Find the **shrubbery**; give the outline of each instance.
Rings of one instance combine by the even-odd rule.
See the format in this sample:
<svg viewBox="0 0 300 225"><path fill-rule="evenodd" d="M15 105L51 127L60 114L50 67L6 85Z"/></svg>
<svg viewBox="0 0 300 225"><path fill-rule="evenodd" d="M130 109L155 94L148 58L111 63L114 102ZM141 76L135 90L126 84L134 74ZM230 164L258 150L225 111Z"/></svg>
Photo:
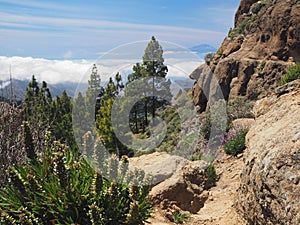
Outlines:
<svg viewBox="0 0 300 225"><path fill-rule="evenodd" d="M217 182L218 177L216 173L216 171L213 164L210 164L207 169L208 171L208 175L207 188L211 188L211 187L215 186L216 180Z"/></svg>
<svg viewBox="0 0 300 225"><path fill-rule="evenodd" d="M231 123L233 120L241 118L254 118L254 115L252 111L253 105L253 103L249 102L245 96L237 96L234 98L229 100L227 104L228 123Z"/></svg>
<svg viewBox="0 0 300 225"><path fill-rule="evenodd" d="M288 69L286 74L283 78L282 76L281 82L281 85L283 85L297 79L300 79L300 63L297 64Z"/></svg>
<svg viewBox="0 0 300 225"><path fill-rule="evenodd" d="M247 133L247 131L246 130L242 130L231 140L230 140L224 144L224 149L225 153L231 155L236 156L244 151L245 147L246 149L245 142L245 137Z"/></svg>
<svg viewBox="0 0 300 225"><path fill-rule="evenodd" d="M143 224L150 217L151 207L147 199L150 188L150 180L144 179L144 175L141 171L133 172L128 172L128 167L127 158L123 157L121 163L115 155L103 162L102 170L95 170L87 160L76 151L56 141L54 144L47 144L42 157L38 158L35 154L32 154L32 149L26 147L27 155L31 160L24 165L12 167L8 170L9 178L9 182L4 188L0 189L0 224L30 224L34 225L51 224L66 224L103 225L130 224L134 225ZM26 133L27 141L27 147L30 140L30 135ZM111 180L105 177L115 177Z"/></svg>

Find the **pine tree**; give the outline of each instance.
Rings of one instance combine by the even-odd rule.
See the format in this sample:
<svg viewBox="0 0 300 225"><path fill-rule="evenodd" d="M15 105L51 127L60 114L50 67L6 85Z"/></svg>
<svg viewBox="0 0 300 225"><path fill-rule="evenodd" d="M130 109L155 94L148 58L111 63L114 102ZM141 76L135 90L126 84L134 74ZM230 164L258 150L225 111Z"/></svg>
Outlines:
<svg viewBox="0 0 300 225"><path fill-rule="evenodd" d="M72 116L73 115L72 121L73 125L74 133L76 139L80 144L80 146L83 142L82 138L85 133L89 130L88 124L86 121L86 112L85 99L81 92L79 92L75 99L74 97L73 104Z"/></svg>
<svg viewBox="0 0 300 225"><path fill-rule="evenodd" d="M162 47L159 43L155 38L153 35L152 37L146 48L144 52L143 59L143 65L146 70L147 71L149 76L156 76L164 78L166 77L168 70L167 66L164 65L163 51Z"/></svg>
<svg viewBox="0 0 300 225"><path fill-rule="evenodd" d="M152 78L152 99L151 104L152 118L155 118L155 113L156 109L162 106L167 104L171 100L172 96L170 89L171 84L170 80L166 80L165 78L167 74L168 70L167 66L164 65L163 51L162 47L153 35L144 52L143 61L143 65L149 76L153 77ZM163 98L158 96L165 96ZM157 76L160 79L156 79Z"/></svg>
<svg viewBox="0 0 300 225"><path fill-rule="evenodd" d="M98 70L96 64L94 64L92 70L90 77L90 80L88 82L89 86L89 90L92 90L96 92L99 92L101 88L101 79L99 73L98 75Z"/></svg>
<svg viewBox="0 0 300 225"><path fill-rule="evenodd" d="M55 117L51 126L52 132L52 133L55 137L55 139L60 141L62 143L67 144L67 145L75 148L76 146L72 122L72 105L70 97L67 95L66 91L63 91L62 95L57 97L55 101L53 102L53 106L55 110Z"/></svg>
<svg viewBox="0 0 300 225"><path fill-rule="evenodd" d="M26 88L26 92L23 105L24 116L24 120L27 121L31 118L34 113L33 111L33 107L39 92L39 88L38 84L34 75L33 74L31 82L28 83L28 87Z"/></svg>
<svg viewBox="0 0 300 225"><path fill-rule="evenodd" d="M122 82L122 77L120 73L119 72L115 75L116 87L116 95L119 95L120 91L124 88L124 84Z"/></svg>
<svg viewBox="0 0 300 225"><path fill-rule="evenodd" d="M72 124L72 113L71 115L72 108L71 99L67 95L66 91L63 92L61 97L57 96L57 98L53 101L51 93L45 81L43 81L40 89L37 81L33 75L31 83L29 82L24 101L23 106L24 120L28 122L30 128L32 133L34 133L34 139L33 141L35 145L39 150L43 146L45 138L46 132L51 129L52 133L52 138L75 148L76 144L73 131Z"/></svg>
<svg viewBox="0 0 300 225"><path fill-rule="evenodd" d="M85 100L86 112L85 118L88 125L88 130L85 132L90 131L94 132L94 125L96 117L97 112L99 108L98 100L104 93L104 89L101 85L101 80L96 64L94 64L90 75L90 79L88 82L89 86L87 91L86 92Z"/></svg>
<svg viewBox="0 0 300 225"><path fill-rule="evenodd" d="M164 64L163 51L162 47L156 39L152 37L146 48L144 52L143 60L142 64L137 63L133 68L133 73L128 76L127 88L133 81L135 84L130 86L130 90L126 90L125 94L127 98L131 96L134 97L136 92L139 96L144 96L135 104L131 111L130 119L131 129L139 133L139 123L141 126L143 134L149 124L148 114L152 114L152 119L155 118L157 109L168 104L172 100L172 95L170 89L171 82L165 78L169 69ZM143 88L141 89L141 85Z"/></svg>
<svg viewBox="0 0 300 225"><path fill-rule="evenodd" d="M39 148L42 146L45 138L45 133L50 126L54 119L55 109L52 108L52 99L50 91L47 87L47 83L45 82L42 83L42 88L40 88L38 82L33 74L31 82L29 82L23 104L22 105L24 120L28 122L32 133L34 133L33 140L34 144Z"/></svg>

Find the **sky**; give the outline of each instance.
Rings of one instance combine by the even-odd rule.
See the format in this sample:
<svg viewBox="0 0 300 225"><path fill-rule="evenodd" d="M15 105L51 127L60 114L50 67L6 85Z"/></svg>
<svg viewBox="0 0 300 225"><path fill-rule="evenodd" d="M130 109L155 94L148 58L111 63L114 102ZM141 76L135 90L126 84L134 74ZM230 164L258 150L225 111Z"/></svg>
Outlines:
<svg viewBox="0 0 300 225"><path fill-rule="evenodd" d="M221 43L228 32L229 28L233 26L233 18L239 4L240 0L158 0L63 0L59 1L47 0L0 0L0 79L5 80L4 76L7 72L9 65L13 64L12 68L18 78L29 76L34 72L43 73L42 67L50 68L55 66L60 67L55 77L63 76L63 65L66 65L66 73L72 73L72 69L67 68L74 66L74 73L79 70L83 71L89 68L91 63L106 53L125 45L134 46L133 43L150 40L151 36L155 36L160 42L169 42L187 49L200 44L208 44L217 48ZM54 76L53 72L43 76L50 78ZM61 78L51 81L56 82L65 79ZM41 69L30 70L37 67Z"/></svg>

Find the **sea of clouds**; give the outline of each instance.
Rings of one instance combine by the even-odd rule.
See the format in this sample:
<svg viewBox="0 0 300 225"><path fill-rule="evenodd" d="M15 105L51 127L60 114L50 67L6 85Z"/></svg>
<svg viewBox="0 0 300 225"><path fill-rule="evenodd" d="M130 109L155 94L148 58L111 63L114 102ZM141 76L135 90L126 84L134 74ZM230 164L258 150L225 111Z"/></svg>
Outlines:
<svg viewBox="0 0 300 225"><path fill-rule="evenodd" d="M16 56L10 57L4 56L0 56L0 80L5 81L9 80L10 74L11 72L13 79L26 80L32 79L31 78L34 74L38 81L45 81L52 84L67 82L88 82L93 64L97 64L98 71L103 81L107 81L109 77L113 77L119 71L125 79L128 74L132 72L132 68L137 62L142 63L142 58L146 42L138 42L118 47L109 52L99 52L99 58L94 60L79 59L65 59L57 60L41 58L25 57ZM187 78L190 73L200 65L203 61L199 56L192 52L169 43L163 43L166 48L164 52L164 62L168 67L168 76L174 78Z"/></svg>

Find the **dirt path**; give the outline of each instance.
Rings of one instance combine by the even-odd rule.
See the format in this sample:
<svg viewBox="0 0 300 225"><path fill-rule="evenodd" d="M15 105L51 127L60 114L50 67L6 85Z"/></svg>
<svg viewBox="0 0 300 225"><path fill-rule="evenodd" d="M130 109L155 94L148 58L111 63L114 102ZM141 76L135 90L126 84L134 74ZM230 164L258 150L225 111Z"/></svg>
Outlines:
<svg viewBox="0 0 300 225"><path fill-rule="evenodd" d="M242 156L236 158L229 156L227 156L221 149L214 163L217 173L220 178L215 187L211 188L209 191L209 197L204 206L197 214L192 214L189 220L186 224L193 225L245 225L247 224L240 216L233 207L234 202L234 198L237 189L239 185L239 175L242 168L244 164ZM175 224L166 220L158 209L154 214L155 218L150 220L152 225L164 225Z"/></svg>

